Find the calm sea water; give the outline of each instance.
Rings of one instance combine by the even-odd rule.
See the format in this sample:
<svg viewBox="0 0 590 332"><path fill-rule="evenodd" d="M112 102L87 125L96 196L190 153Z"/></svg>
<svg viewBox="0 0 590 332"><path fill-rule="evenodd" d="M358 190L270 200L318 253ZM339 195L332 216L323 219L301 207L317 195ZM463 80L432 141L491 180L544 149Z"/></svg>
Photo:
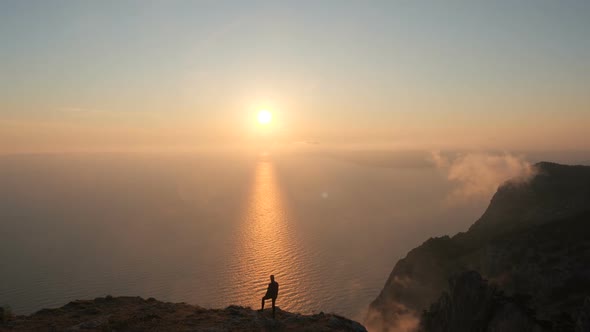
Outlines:
<svg viewBox="0 0 590 332"><path fill-rule="evenodd" d="M258 307L272 273L281 286L277 305L284 309L306 313L325 311L359 318L370 302L377 296L397 259L429 237L463 230L483 212L489 197L466 204L449 204L447 197L453 186L443 173L432 167L374 167L314 154L273 154L264 155L181 154L30 155L0 157L0 305L10 305L15 312L25 314L47 307L61 306L69 301L108 295L135 295L177 302L182 301L207 307L224 307L231 304Z"/></svg>

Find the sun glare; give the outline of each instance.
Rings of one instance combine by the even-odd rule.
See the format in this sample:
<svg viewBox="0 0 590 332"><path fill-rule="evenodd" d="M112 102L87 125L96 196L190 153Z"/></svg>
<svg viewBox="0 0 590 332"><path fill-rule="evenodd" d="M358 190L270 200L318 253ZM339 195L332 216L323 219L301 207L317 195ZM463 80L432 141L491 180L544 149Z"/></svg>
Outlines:
<svg viewBox="0 0 590 332"><path fill-rule="evenodd" d="M266 110L260 110L258 113L258 121L259 123L264 125L270 123L272 119L272 114L270 111Z"/></svg>

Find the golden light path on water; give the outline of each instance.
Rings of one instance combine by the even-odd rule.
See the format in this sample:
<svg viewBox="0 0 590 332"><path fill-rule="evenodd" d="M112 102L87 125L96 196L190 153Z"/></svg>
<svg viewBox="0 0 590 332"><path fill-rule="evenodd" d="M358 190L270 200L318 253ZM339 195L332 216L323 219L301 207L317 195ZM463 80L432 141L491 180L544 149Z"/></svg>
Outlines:
<svg viewBox="0 0 590 332"><path fill-rule="evenodd" d="M228 272L233 291L226 296L230 303L259 308L261 299L265 293L270 274L274 274L280 287L277 305L285 310L300 312L308 312L312 300L309 288L305 286L310 274L309 265L305 263L306 254L289 216L288 209L283 198L272 163L268 161L259 161L256 166L252 191L248 201L247 206L237 228L235 248L229 261ZM271 307L269 302L266 307Z"/></svg>

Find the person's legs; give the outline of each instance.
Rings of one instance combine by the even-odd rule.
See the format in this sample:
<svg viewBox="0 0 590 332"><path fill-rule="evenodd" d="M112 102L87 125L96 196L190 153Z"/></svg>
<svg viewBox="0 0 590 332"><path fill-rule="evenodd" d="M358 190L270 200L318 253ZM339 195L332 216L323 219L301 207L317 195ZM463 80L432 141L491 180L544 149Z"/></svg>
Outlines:
<svg viewBox="0 0 590 332"><path fill-rule="evenodd" d="M275 304L276 298L272 298L272 313L274 319L275 316Z"/></svg>
<svg viewBox="0 0 590 332"><path fill-rule="evenodd" d="M265 302L265 297L262 297L262 300L261 307L260 311L263 311Z"/></svg>

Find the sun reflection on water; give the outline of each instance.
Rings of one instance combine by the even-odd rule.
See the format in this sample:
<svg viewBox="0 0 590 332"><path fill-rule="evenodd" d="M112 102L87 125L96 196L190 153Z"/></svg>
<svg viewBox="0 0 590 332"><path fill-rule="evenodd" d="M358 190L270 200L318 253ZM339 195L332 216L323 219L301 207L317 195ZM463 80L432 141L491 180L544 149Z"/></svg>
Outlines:
<svg viewBox="0 0 590 332"><path fill-rule="evenodd" d="M310 298L308 290L305 286L305 281L308 275L305 260L305 251L296 233L289 217L288 210L277 180L273 164L268 161L259 161L256 167L252 191L246 208L238 226L235 247L229 265L230 281L235 292L227 296L233 303L256 308L260 306L260 298L264 295L269 279L269 275L274 274L280 288L277 306L287 310L304 312L308 311Z"/></svg>

